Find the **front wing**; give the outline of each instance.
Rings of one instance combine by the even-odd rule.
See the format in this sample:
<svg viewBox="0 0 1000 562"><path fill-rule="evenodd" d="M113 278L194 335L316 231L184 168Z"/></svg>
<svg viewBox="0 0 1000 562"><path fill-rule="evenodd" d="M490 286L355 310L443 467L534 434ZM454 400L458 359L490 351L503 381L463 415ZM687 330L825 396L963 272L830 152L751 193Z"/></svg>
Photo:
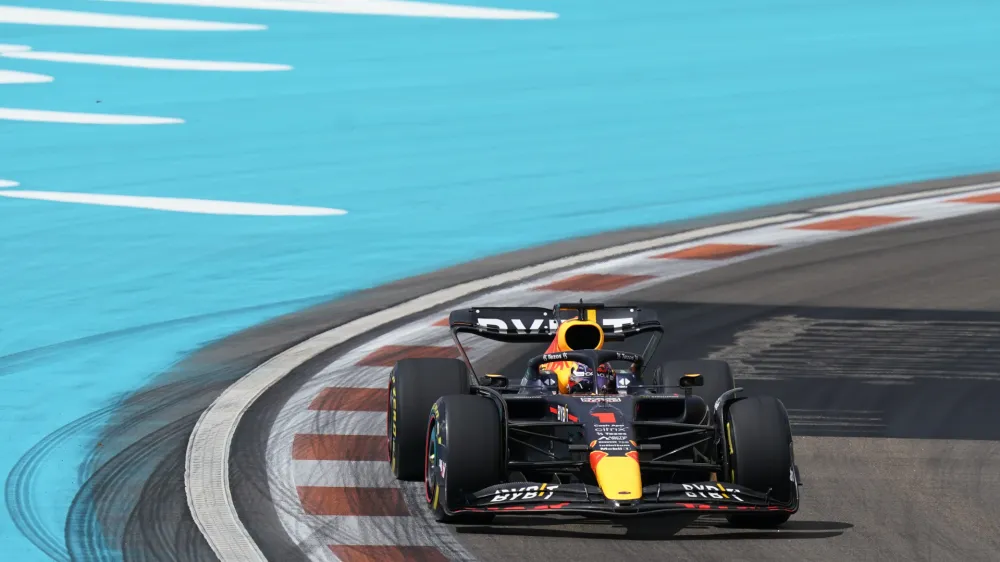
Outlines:
<svg viewBox="0 0 1000 562"><path fill-rule="evenodd" d="M784 511L795 513L798 509L798 486L792 485L793 496L790 502L781 502L764 494L722 482L707 482L684 484L663 484L644 486L642 499L624 501L605 498L599 486L580 484L557 485L527 482L510 482L489 487L467 496L464 505L447 511L454 513L473 512L489 512L507 515L536 515L541 512L612 517L691 512L737 513L741 512Z"/></svg>

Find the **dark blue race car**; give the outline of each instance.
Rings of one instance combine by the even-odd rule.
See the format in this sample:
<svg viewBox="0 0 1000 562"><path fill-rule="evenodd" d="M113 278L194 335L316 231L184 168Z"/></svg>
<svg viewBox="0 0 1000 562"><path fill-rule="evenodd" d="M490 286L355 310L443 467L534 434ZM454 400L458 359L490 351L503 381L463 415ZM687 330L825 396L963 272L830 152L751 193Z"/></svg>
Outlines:
<svg viewBox="0 0 1000 562"><path fill-rule="evenodd" d="M782 524L798 509L800 485L787 413L781 401L769 396L742 396L726 362L713 360L667 361L648 373L647 364L664 332L653 312L633 307L608 307L596 303L557 304L553 309L529 307L486 307L452 311L449 324L463 359L405 359L396 364L390 377L387 432L392 471L399 480L425 481L427 503L439 521L481 520L500 514L567 513L605 517L671 513L724 514L732 524L767 528ZM524 374L516 386L499 374L476 375L458 335L471 334L500 342L550 344L543 353L528 357ZM639 336L649 337L643 353L605 349L606 343L625 342Z"/></svg>

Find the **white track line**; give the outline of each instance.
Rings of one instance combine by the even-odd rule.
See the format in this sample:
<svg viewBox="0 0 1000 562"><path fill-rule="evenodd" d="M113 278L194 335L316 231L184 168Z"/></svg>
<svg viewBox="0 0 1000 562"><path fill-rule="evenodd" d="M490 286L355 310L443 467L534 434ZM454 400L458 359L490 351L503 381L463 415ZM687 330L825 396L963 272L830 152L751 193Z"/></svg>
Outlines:
<svg viewBox="0 0 1000 562"><path fill-rule="evenodd" d="M293 69L290 65L247 62L155 58L64 52L56 52L21 50L4 51L0 48L0 55L6 58L65 63L163 70L225 72L263 72L286 71Z"/></svg>
<svg viewBox="0 0 1000 562"><path fill-rule="evenodd" d="M829 206L813 209L813 212L822 213L835 213L856 210L876 206L937 196L943 196L957 194L972 191L982 190L1000 187L1000 182L989 182L979 184L950 188L946 188L921 192L904 194Z"/></svg>
<svg viewBox="0 0 1000 562"><path fill-rule="evenodd" d="M0 70L0 84L25 84L48 83L54 80L52 76L17 71L5 70Z"/></svg>
<svg viewBox="0 0 1000 562"><path fill-rule="evenodd" d="M208 21L172 19L104 14L98 13L10 6L0 6L0 23L11 24L52 26L87 27L96 28L168 31L255 31L267 29L265 25L247 24L238 24Z"/></svg>
<svg viewBox="0 0 1000 562"><path fill-rule="evenodd" d="M31 122L98 125L156 125L179 124L185 122L181 119L145 116L106 114L67 112L0 107L0 120Z"/></svg>
<svg viewBox="0 0 1000 562"><path fill-rule="evenodd" d="M39 191L5 190L0 193L0 197L56 202L143 209L150 210L202 214L244 216L333 216L347 214L343 209L210 200L139 196Z"/></svg>
<svg viewBox="0 0 1000 562"><path fill-rule="evenodd" d="M545 20L558 18L558 13L503 9L475 6L465 6L449 3L439 3L392 0L323 0L319 1L273 0L102 0L109 2L139 3L239 9L346 14L380 16L446 18L494 20Z"/></svg>
<svg viewBox="0 0 1000 562"><path fill-rule="evenodd" d="M194 520L220 561L265 562L264 556L239 518L232 500L229 482L229 455L234 434L244 414L263 393L294 369L325 351L395 321L420 314L478 293L510 284L528 281L560 270L687 243L692 241L781 224L787 227L836 218L830 215L812 215L805 213L792 213L699 229L575 255L442 289L353 321L318 335L278 355L252 371L224 391L202 415L193 430L186 454L185 484L188 502ZM561 293L530 291L549 280L536 280L524 286L502 289L477 300L482 303L500 298L505 294L519 294L523 298L529 290L531 297L556 302ZM997 205L968 204L966 214L996 209ZM428 326L414 324L393 333L396 338L404 331L414 332ZM361 349L351 349L338 364L358 355ZM896 225L903 226L924 221L916 215L913 219ZM865 234L891 227L866 229L852 234ZM938 191L925 192L925 196L941 195ZM635 290L634 284L620 293ZM806 236L812 231L797 231ZM574 272L558 274L564 277ZM365 348L377 347L370 343Z"/></svg>

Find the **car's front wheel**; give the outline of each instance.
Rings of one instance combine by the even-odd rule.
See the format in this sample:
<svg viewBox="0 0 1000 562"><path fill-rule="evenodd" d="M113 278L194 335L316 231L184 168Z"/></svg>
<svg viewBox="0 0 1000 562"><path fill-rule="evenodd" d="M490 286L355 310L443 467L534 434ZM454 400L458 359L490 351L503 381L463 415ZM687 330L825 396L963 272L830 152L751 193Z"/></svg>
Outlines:
<svg viewBox="0 0 1000 562"><path fill-rule="evenodd" d="M494 514L476 513L450 515L446 512L461 507L463 496L503 482L504 478L501 437L501 421L497 406L489 398L470 395L444 396L435 403L428 423L426 442L425 487L427 501L437 520L444 522L487 522Z"/></svg>
<svg viewBox="0 0 1000 562"><path fill-rule="evenodd" d="M792 476L794 468L793 461L792 434L786 409L779 399L768 396L755 396L741 399L729 406L726 418L727 443L731 452L731 472L726 479L734 484L762 493L768 493L776 501L788 503L797 492L797 483ZM727 520L733 525L759 528L776 527L786 522L792 513L782 510L753 512L728 515Z"/></svg>

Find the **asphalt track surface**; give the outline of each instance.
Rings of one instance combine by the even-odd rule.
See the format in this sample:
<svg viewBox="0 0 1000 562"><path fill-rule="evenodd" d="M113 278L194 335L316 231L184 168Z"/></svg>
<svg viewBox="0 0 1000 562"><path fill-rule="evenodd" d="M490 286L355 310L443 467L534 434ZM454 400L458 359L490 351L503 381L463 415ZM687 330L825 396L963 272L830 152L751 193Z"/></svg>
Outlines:
<svg viewBox="0 0 1000 562"><path fill-rule="evenodd" d="M664 527L627 529L605 525L514 525L454 528L460 540L483 560L529 560L547 558L590 560L637 556L671 557L676 560L760 560L796 558L804 560L995 560L998 544L1000 429L992 412L1000 393L1000 284L1000 235L996 212L894 230L755 259L631 295L629 300L658 307L665 323L675 328L659 352L680 358L716 353L766 370L740 382L748 391L777 394L796 415L797 453L806 485L804 509L780 533L756 533L707 525L685 530L665 541ZM198 415L226 386L268 358L317 333L433 289L563 255L712 224L874 197L998 179L993 175L899 186L561 243L484 260L370 290L251 329L211 345L177 365L119 407L89 465L96 468L69 513L65 536L73 560L121 560L107 550L120 547L125 560L209 560L215 558L189 517L183 490L184 448ZM262 463L269 426L283 399L340 350L334 349L279 383L248 414L236 437L231 467L236 507L270 560L301 560L301 553L283 535L272 506L292 498L270 498ZM31 531L31 506L17 499L30 482L31 467L23 468L23 485L8 486L8 503L18 508L24 530ZM843 372L872 370L874 364L883 377L843 378ZM788 351L773 357L758 350L762 339L774 348ZM902 332L881 335L866 324L894 326ZM35 536L36 544L62 538Z"/></svg>
<svg viewBox="0 0 1000 562"><path fill-rule="evenodd" d="M487 527L455 527L461 541L483 561L567 559L577 561L623 559L698 561L776 560L985 561L1000 558L1000 426L996 414L1000 391L1000 212L982 214L857 237L764 257L685 278L623 297L622 302L655 308L670 332L657 358L725 357L737 369L737 384L751 394L777 395L790 411L805 495L802 510L780 531L748 531L707 520L673 535L664 521L627 526L602 522L552 524L542 517L523 524L514 519ZM524 370L520 357L507 375Z"/></svg>

